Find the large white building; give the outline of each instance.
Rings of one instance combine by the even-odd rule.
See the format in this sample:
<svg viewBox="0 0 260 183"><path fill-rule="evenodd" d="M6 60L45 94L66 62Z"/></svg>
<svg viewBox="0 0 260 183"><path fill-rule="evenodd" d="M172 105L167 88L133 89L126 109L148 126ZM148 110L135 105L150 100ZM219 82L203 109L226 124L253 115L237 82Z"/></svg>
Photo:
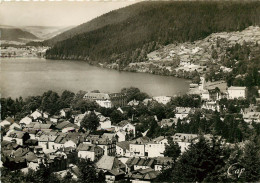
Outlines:
<svg viewBox="0 0 260 183"><path fill-rule="evenodd" d="M161 136L159 137L158 137L149 142L145 145L145 151L148 157L164 157L164 153L166 145L168 145L168 141L166 137Z"/></svg>
<svg viewBox="0 0 260 183"><path fill-rule="evenodd" d="M157 96L152 98L154 99L152 100L158 101L156 102L161 103L165 105L166 104L171 101L171 97L169 96Z"/></svg>
<svg viewBox="0 0 260 183"><path fill-rule="evenodd" d="M247 91L246 87L238 87L232 86L228 88L228 98L231 99L236 99L234 98L241 99L245 99L246 97Z"/></svg>

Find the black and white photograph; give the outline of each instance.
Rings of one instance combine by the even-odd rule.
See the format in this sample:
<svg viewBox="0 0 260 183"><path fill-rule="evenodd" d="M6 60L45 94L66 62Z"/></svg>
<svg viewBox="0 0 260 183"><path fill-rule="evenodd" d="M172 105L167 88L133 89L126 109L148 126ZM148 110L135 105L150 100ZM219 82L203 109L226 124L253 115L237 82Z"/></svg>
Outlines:
<svg viewBox="0 0 260 183"><path fill-rule="evenodd" d="M0 183L175 183L260 182L260 1L256 0L0 0L0 124L1 134Z"/></svg>

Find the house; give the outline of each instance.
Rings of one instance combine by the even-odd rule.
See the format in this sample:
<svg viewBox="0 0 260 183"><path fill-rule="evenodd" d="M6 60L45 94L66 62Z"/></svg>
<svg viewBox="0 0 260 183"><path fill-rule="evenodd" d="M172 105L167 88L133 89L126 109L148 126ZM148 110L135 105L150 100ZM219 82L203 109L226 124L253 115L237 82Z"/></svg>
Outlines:
<svg viewBox="0 0 260 183"><path fill-rule="evenodd" d="M60 118L60 116L55 115L51 117L50 116L50 121L54 123L58 123L58 121Z"/></svg>
<svg viewBox="0 0 260 183"><path fill-rule="evenodd" d="M122 142L117 142L116 145L116 154L117 156L121 156L130 157L130 142L128 141L120 141Z"/></svg>
<svg viewBox="0 0 260 183"><path fill-rule="evenodd" d="M103 149L104 153L104 155L113 156L115 155L116 151L116 143L115 139L109 140L111 139L105 138L100 138L98 139L96 144Z"/></svg>
<svg viewBox="0 0 260 183"><path fill-rule="evenodd" d="M104 172L115 169L120 169L124 170L125 169L125 165L117 158L112 156L107 156L105 155L101 157L96 164L96 167L99 169L104 171Z"/></svg>
<svg viewBox="0 0 260 183"><path fill-rule="evenodd" d="M208 90L206 90L201 93L201 99L203 100L207 100L205 101L210 100L210 95Z"/></svg>
<svg viewBox="0 0 260 183"><path fill-rule="evenodd" d="M120 130L116 132L116 137L118 142L126 141L127 134L128 133L122 130Z"/></svg>
<svg viewBox="0 0 260 183"><path fill-rule="evenodd" d="M236 99L234 98L241 99L246 99L247 93L247 88L245 87L240 87L232 86L230 87L229 87L227 91L228 93L228 99Z"/></svg>
<svg viewBox="0 0 260 183"><path fill-rule="evenodd" d="M37 109L37 111L36 109L33 113L32 112L30 116L35 120L40 117L42 117L42 112L41 111Z"/></svg>
<svg viewBox="0 0 260 183"><path fill-rule="evenodd" d="M71 110L70 108L65 108L60 110L60 115L61 117L65 117L66 118Z"/></svg>
<svg viewBox="0 0 260 183"><path fill-rule="evenodd" d="M171 101L171 97L169 96L157 96L152 98L154 99L152 100L158 101L156 102L161 103L165 105L166 104Z"/></svg>
<svg viewBox="0 0 260 183"><path fill-rule="evenodd" d="M168 119L162 119L159 123L158 121L158 126L160 126L162 128L166 127L170 127L174 124L177 125L178 119L176 118L170 118Z"/></svg>
<svg viewBox="0 0 260 183"><path fill-rule="evenodd" d="M26 128L24 129L23 130L23 131L29 133L30 137L30 139L36 139L36 134L39 132L37 130L33 129Z"/></svg>
<svg viewBox="0 0 260 183"><path fill-rule="evenodd" d="M136 139L132 141L131 140L130 147L130 156L133 157L142 157L146 156L145 151L145 144L146 144L151 140L148 137L144 136L145 137L141 137Z"/></svg>
<svg viewBox="0 0 260 183"><path fill-rule="evenodd" d="M75 140L72 139L67 141L64 143L64 148L66 148L71 147L76 149L77 147L77 143L79 143Z"/></svg>
<svg viewBox="0 0 260 183"><path fill-rule="evenodd" d="M96 160L102 156L104 151L103 150L102 148L96 145L90 144L85 144L81 143L77 148L78 153L78 157L80 158L89 159L92 161Z"/></svg>
<svg viewBox="0 0 260 183"><path fill-rule="evenodd" d="M135 138L135 132L136 134L135 130L135 126L128 121L129 120L123 120L125 121L121 121L121 122L114 126L115 127L115 131L117 132L121 130L122 130L128 133L128 134L132 134Z"/></svg>
<svg viewBox="0 0 260 183"><path fill-rule="evenodd" d="M80 128L75 124L72 123L68 121L64 121L59 123L56 125L56 128L59 130L63 130L63 129L68 127L72 127L76 129Z"/></svg>
<svg viewBox="0 0 260 183"><path fill-rule="evenodd" d="M59 134L56 132L41 132L43 133L38 132L36 135L36 139L38 139L38 143L43 149L44 150L50 149L53 150L55 149L55 142L54 142L58 136Z"/></svg>
<svg viewBox="0 0 260 183"><path fill-rule="evenodd" d="M44 112L43 114L43 118L48 119L50 115L48 112Z"/></svg>
<svg viewBox="0 0 260 183"><path fill-rule="evenodd" d="M206 103L205 101L201 107L203 109L215 111L219 111L218 112L220 111L220 107L216 101L206 101Z"/></svg>
<svg viewBox="0 0 260 183"><path fill-rule="evenodd" d="M79 128L81 126L81 122L83 119L88 113L83 113L85 114L79 114L75 115L74 120L74 124L76 124Z"/></svg>
<svg viewBox="0 0 260 183"><path fill-rule="evenodd" d="M185 152L189 147L191 143L192 142L196 141L198 139L198 135L196 134L189 134L181 133L177 133L173 136L172 137L174 142L177 142L181 149L181 153Z"/></svg>
<svg viewBox="0 0 260 183"><path fill-rule="evenodd" d="M157 171L161 171L172 167L173 161L172 157L157 157L155 160L154 166L154 170Z"/></svg>
<svg viewBox="0 0 260 183"><path fill-rule="evenodd" d="M131 181L131 182L136 183L149 183L153 181L161 172L159 171L155 171L154 169L150 168L146 169L141 169L133 171L128 173L125 177Z"/></svg>
<svg viewBox="0 0 260 183"><path fill-rule="evenodd" d="M145 158L135 157L131 157L133 158L128 158L127 163L126 161L127 171L128 172L135 170L144 169L154 168L155 160L156 159L150 158Z"/></svg>
<svg viewBox="0 0 260 183"><path fill-rule="evenodd" d="M255 122L256 123L260 123L260 112L246 112L244 113L243 114L243 118L245 122L250 123Z"/></svg>
<svg viewBox="0 0 260 183"><path fill-rule="evenodd" d="M108 182L116 182L121 180L124 179L125 173L123 170L119 169L114 169L110 170L106 172L105 173L105 181Z"/></svg>
<svg viewBox="0 0 260 183"><path fill-rule="evenodd" d="M145 99L144 99L142 103L146 106L151 102L152 102L153 99L147 98Z"/></svg>
<svg viewBox="0 0 260 183"><path fill-rule="evenodd" d="M104 155L96 164L96 166L98 170L102 170L104 172L106 180L106 182L112 182L117 181L124 178L125 174L125 166L118 158L111 156L106 156Z"/></svg>
<svg viewBox="0 0 260 183"><path fill-rule="evenodd" d="M13 123L9 126L9 130L13 130L20 131L22 130L22 127L17 123L19 122L15 122Z"/></svg>
<svg viewBox="0 0 260 183"><path fill-rule="evenodd" d="M106 129L110 129L111 127L111 122L109 117L104 117L103 115L99 115L101 116L98 116L99 120L99 125L98 129L102 129L102 130Z"/></svg>
<svg viewBox="0 0 260 183"><path fill-rule="evenodd" d="M29 133L21 131L10 131L6 134L7 135L3 137L3 141L4 140L11 142L14 142L20 145L24 145L24 142L29 139L30 139L30 137Z"/></svg>
<svg viewBox="0 0 260 183"><path fill-rule="evenodd" d="M140 102L135 100L135 99L131 101L126 105L133 106L138 106Z"/></svg>
<svg viewBox="0 0 260 183"><path fill-rule="evenodd" d="M166 145L168 145L168 141L166 137L162 136L158 137L152 140L146 144L145 145L145 153L147 157L164 157L164 153Z"/></svg>
<svg viewBox="0 0 260 183"><path fill-rule="evenodd" d="M23 118L22 118L19 123L21 126L24 126L29 124L33 121L32 117L28 116L27 116Z"/></svg>
<svg viewBox="0 0 260 183"><path fill-rule="evenodd" d="M190 114L191 110L191 108L187 107L176 107L175 112L175 116L177 119L181 119L181 120L185 118Z"/></svg>

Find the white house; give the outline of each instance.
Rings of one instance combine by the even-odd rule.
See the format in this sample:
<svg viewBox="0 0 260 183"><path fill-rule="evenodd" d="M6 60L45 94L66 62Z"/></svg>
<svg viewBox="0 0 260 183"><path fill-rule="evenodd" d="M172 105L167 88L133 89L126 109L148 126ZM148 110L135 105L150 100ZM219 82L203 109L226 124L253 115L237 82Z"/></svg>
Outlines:
<svg viewBox="0 0 260 183"><path fill-rule="evenodd" d="M191 111L191 108L187 107L176 107L175 113L175 117L178 119L183 119L187 117Z"/></svg>
<svg viewBox="0 0 260 183"><path fill-rule="evenodd" d="M43 115L44 118L47 119L49 118L50 114L48 112L44 112Z"/></svg>
<svg viewBox="0 0 260 183"><path fill-rule="evenodd" d="M71 109L69 108L63 108L65 109L61 109L60 112L60 116L62 117L66 117L68 113Z"/></svg>
<svg viewBox="0 0 260 183"><path fill-rule="evenodd" d="M118 142L121 142L126 140L126 137L127 133L125 131L121 130L120 130L116 132Z"/></svg>
<svg viewBox="0 0 260 183"><path fill-rule="evenodd" d="M10 125L9 130L22 130L22 127L16 122L14 122L14 123Z"/></svg>
<svg viewBox="0 0 260 183"><path fill-rule="evenodd" d="M97 101L95 102L101 106L101 107L110 108L112 107L112 104L109 94L103 93L99 93L89 92L85 94L83 98L86 100L92 100Z"/></svg>
<svg viewBox="0 0 260 183"><path fill-rule="evenodd" d="M154 139L146 144L145 145L145 151L148 157L164 157L164 153L166 145L168 145L168 141L166 137L161 136L159 137L158 137Z"/></svg>
<svg viewBox="0 0 260 183"><path fill-rule="evenodd" d="M208 90L205 90L205 91L201 93L201 99L204 100L210 100L210 95Z"/></svg>
<svg viewBox="0 0 260 183"><path fill-rule="evenodd" d="M170 168L173 162L173 159L170 157L157 157L154 165L154 170L156 171L160 171Z"/></svg>
<svg viewBox="0 0 260 183"><path fill-rule="evenodd" d="M171 101L171 97L169 96L157 96L152 98L154 99L152 100L155 100L159 103L166 104Z"/></svg>
<svg viewBox="0 0 260 183"><path fill-rule="evenodd" d="M135 130L135 126L128 121L129 120L126 120L122 121L117 125L114 126L116 132L123 130L124 131L128 133L128 134L132 133L134 136L135 138L135 132L136 134Z"/></svg>
<svg viewBox="0 0 260 183"><path fill-rule="evenodd" d="M88 113L83 113L85 114L79 114L75 116L74 120L74 124L75 124L80 127L80 124L83 119L87 114Z"/></svg>
<svg viewBox="0 0 260 183"><path fill-rule="evenodd" d="M37 109L37 111L36 109L33 113L32 112L30 116L35 120L40 117L42 117L42 112L41 111Z"/></svg>
<svg viewBox="0 0 260 183"><path fill-rule="evenodd" d="M100 115L98 116L99 120L99 127L97 128L102 129L110 129L111 127L111 122L109 117L105 117L102 115Z"/></svg>
<svg viewBox="0 0 260 183"><path fill-rule="evenodd" d="M33 121L32 117L27 116L23 118L22 118L19 123L21 126L25 126L29 124Z"/></svg>
<svg viewBox="0 0 260 183"><path fill-rule="evenodd" d="M10 131L3 137L3 141L4 140L11 142L15 142L15 143L20 145L24 145L24 142L29 139L30 139L30 135L26 132L20 131Z"/></svg>
<svg viewBox="0 0 260 183"><path fill-rule="evenodd" d="M112 108L112 102L109 100L96 100L96 103L100 105L101 107L108 108Z"/></svg>
<svg viewBox="0 0 260 183"><path fill-rule="evenodd" d="M129 151L130 147L130 142L128 141L121 141L123 142L118 142L116 145L116 155L127 157L130 157L130 149Z"/></svg>
<svg viewBox="0 0 260 183"><path fill-rule="evenodd" d="M145 136L146 137L141 137L132 141L131 140L130 147L130 156L133 157L142 157L146 156L145 151L145 146L150 140L149 138Z"/></svg>
<svg viewBox="0 0 260 183"><path fill-rule="evenodd" d="M228 98L231 99L236 99L234 98L241 99L245 99L247 94L247 88L245 87L238 87L232 86L228 88Z"/></svg>
<svg viewBox="0 0 260 183"><path fill-rule="evenodd" d="M65 149L67 147L69 147L77 148L77 143L76 142L72 140L69 140L65 142L64 145Z"/></svg>
<svg viewBox="0 0 260 183"><path fill-rule="evenodd" d="M78 151L78 157L80 158L87 159L91 159L89 160L93 161L102 156L103 154L103 150L102 148L95 145L89 144L85 144L81 143L78 147L77 149Z"/></svg>
<svg viewBox="0 0 260 183"><path fill-rule="evenodd" d="M56 123L58 123L58 120L61 118L58 116L52 116L51 118L50 116L50 121Z"/></svg>

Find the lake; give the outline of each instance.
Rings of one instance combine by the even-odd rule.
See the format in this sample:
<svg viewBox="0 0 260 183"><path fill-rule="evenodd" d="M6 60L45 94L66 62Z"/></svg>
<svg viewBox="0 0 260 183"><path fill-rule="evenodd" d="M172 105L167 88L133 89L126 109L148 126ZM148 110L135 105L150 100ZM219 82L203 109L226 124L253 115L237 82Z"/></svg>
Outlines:
<svg viewBox="0 0 260 183"><path fill-rule="evenodd" d="M165 95L170 96L184 94L188 91L190 81L185 79L175 78L176 77L154 75L146 73L136 73L112 70L89 65L88 63L81 61L72 61L50 60L39 58L1 58L0 65L1 70L0 75L0 79L1 97L10 97L15 98L20 96L25 97L29 96L40 95L44 92L50 90L60 93L65 90L69 90L77 93L80 90L88 91L95 90L100 90L100 92L119 92L122 88L131 86L136 87L152 96L156 96Z"/></svg>

